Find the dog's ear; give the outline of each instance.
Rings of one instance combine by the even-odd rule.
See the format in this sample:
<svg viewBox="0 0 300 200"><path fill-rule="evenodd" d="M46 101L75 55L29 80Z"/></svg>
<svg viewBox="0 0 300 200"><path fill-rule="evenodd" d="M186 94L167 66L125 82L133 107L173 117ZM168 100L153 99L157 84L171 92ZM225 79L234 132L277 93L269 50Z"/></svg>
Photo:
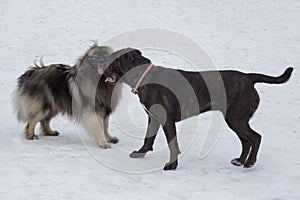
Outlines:
<svg viewBox="0 0 300 200"><path fill-rule="evenodd" d="M119 66L122 73L124 74L128 71L129 67L129 64L126 58L128 56L125 54L123 55L118 58L117 58L119 62Z"/></svg>
<svg viewBox="0 0 300 200"><path fill-rule="evenodd" d="M136 67L138 64L144 64L144 62L142 62L140 63L140 58L145 58L141 56L142 53L138 50L134 49L130 49L130 51L120 56L119 57L119 66L122 73L125 73L130 70L130 68ZM151 61L147 59L145 63L150 63Z"/></svg>
<svg viewBox="0 0 300 200"><path fill-rule="evenodd" d="M136 60L135 59L140 57L142 55L141 51L140 51L136 49L132 49L132 51L127 54L128 56L128 60L130 63L131 64L135 62Z"/></svg>
<svg viewBox="0 0 300 200"><path fill-rule="evenodd" d="M119 62L119 66L122 73L126 73L129 69L130 68L133 61L134 61L134 57L131 52L124 54L118 58Z"/></svg>
<svg viewBox="0 0 300 200"><path fill-rule="evenodd" d="M129 64L133 63L135 59L131 52L127 54L128 58L128 60Z"/></svg>

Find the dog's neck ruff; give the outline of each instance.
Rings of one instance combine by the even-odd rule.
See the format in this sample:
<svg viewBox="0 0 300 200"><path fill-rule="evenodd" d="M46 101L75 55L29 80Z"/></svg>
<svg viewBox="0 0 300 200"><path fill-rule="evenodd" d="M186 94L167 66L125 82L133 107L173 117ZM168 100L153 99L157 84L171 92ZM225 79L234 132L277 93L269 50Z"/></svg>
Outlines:
<svg viewBox="0 0 300 200"><path fill-rule="evenodd" d="M139 87L141 83L147 74L151 69L151 68L155 66L151 63L146 69L142 75L141 75L134 88L132 88L131 92L135 94L139 93L138 92L138 90L137 90Z"/></svg>

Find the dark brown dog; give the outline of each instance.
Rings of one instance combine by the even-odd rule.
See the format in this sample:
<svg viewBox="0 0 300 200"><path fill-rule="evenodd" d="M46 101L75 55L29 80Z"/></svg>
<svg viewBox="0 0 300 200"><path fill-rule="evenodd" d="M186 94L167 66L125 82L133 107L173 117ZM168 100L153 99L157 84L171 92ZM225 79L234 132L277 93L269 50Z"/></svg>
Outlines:
<svg viewBox="0 0 300 200"><path fill-rule="evenodd" d="M211 110L219 110L223 113L225 120L228 125L238 136L242 144L242 151L240 157L232 160L231 163L238 166L251 167L255 164L261 140L261 135L251 129L248 122L257 108L259 103L259 97L257 92L254 87L254 83L261 82L275 84L285 83L290 77L294 68L288 68L280 77L273 77L260 74L247 74L237 71L217 71L191 72L155 66L148 73L143 80L139 88L137 93L148 114L149 118L148 126L144 144L138 151L134 151L130 156L134 158L143 157L149 151L151 151L159 126L162 125L164 131L167 139L170 151L170 161L165 165L164 170L175 170L178 164L178 154L180 153L177 141L175 123L192 116ZM142 56L140 51L128 48L116 52L111 55L110 63L104 73L109 82L123 81L133 88L143 73L152 61Z"/></svg>

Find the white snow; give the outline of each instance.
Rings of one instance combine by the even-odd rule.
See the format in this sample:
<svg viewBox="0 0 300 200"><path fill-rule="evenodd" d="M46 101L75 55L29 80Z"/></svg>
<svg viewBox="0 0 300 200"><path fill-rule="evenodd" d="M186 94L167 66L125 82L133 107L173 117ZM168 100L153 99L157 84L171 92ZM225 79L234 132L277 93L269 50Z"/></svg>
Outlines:
<svg viewBox="0 0 300 200"><path fill-rule="evenodd" d="M0 4L0 95L0 199L184 199L262 199L283 200L300 199L300 104L299 80L300 52L300 2L296 0L284 1L277 0L251 1L206 1L188 0L184 1L158 0L144 1L134 0L130 1L114 0L109 1L95 0L60 1L50 0L44 1L26 0L2 0ZM22 133L24 125L17 122L11 104L11 95L16 85L16 80L35 60L43 56L46 64L55 63L73 64L96 39L100 44L113 36L123 32L148 27L172 30L192 39L204 48L220 69L235 69L247 72L258 72L279 76L288 65L294 66L295 70L290 81L286 84L278 85L256 84L261 100L259 108L251 121L252 127L263 135L263 140L256 165L251 170L230 165L230 160L240 154L240 144L234 133L227 126L223 127L220 140L211 153L204 159L199 158L200 147L209 128L212 113L207 113L180 123L179 142L183 152L179 161L179 166L176 171L168 172L161 170L168 157L168 153L164 136L161 131L155 144L154 152L150 153L143 159L129 159L128 154L141 146L146 126L146 116L135 95L128 98L130 88L125 87L121 105L113 116L110 126L110 133L120 138L120 143L107 150L99 149L94 140L86 136L85 131L75 125L65 117L60 116L54 119L52 127L62 134L58 137L42 137L37 141L26 141ZM187 63L173 55L151 51L145 51L155 64L185 68L189 67Z"/></svg>

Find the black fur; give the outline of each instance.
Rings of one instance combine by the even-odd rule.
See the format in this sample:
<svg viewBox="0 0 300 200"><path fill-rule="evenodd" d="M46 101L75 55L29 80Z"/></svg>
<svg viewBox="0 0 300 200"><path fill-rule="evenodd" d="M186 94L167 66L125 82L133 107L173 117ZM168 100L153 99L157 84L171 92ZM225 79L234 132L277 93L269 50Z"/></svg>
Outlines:
<svg viewBox="0 0 300 200"><path fill-rule="evenodd" d="M193 72L172 69L155 66L147 75L142 84L138 89L138 94L141 103L145 105L146 109L150 111L147 131L143 146L129 155L134 158L142 157L149 151L151 151L159 126L162 125L164 131L167 139L170 151L170 161L165 165L164 170L175 170L178 164L178 154L180 153L177 141L175 123L192 116L211 110L218 110L223 113L225 120L228 125L238 136L242 144L242 152L240 157L232 160L232 164L247 167L251 167L255 164L257 155L261 140L261 136L250 127L248 122L257 108L259 103L259 96L253 85L258 82L272 83L277 84L286 82L290 78L293 68L288 68L280 77L272 77L260 74L247 74L237 71L215 71ZM124 82L130 86L134 87L138 79L151 62L150 60L142 56L140 51L131 48L118 51L112 54L109 65L105 72L105 76L114 78ZM178 80L186 80L191 87L194 93L189 94L183 82ZM159 104L165 109L166 117L160 109L156 109L152 106Z"/></svg>

